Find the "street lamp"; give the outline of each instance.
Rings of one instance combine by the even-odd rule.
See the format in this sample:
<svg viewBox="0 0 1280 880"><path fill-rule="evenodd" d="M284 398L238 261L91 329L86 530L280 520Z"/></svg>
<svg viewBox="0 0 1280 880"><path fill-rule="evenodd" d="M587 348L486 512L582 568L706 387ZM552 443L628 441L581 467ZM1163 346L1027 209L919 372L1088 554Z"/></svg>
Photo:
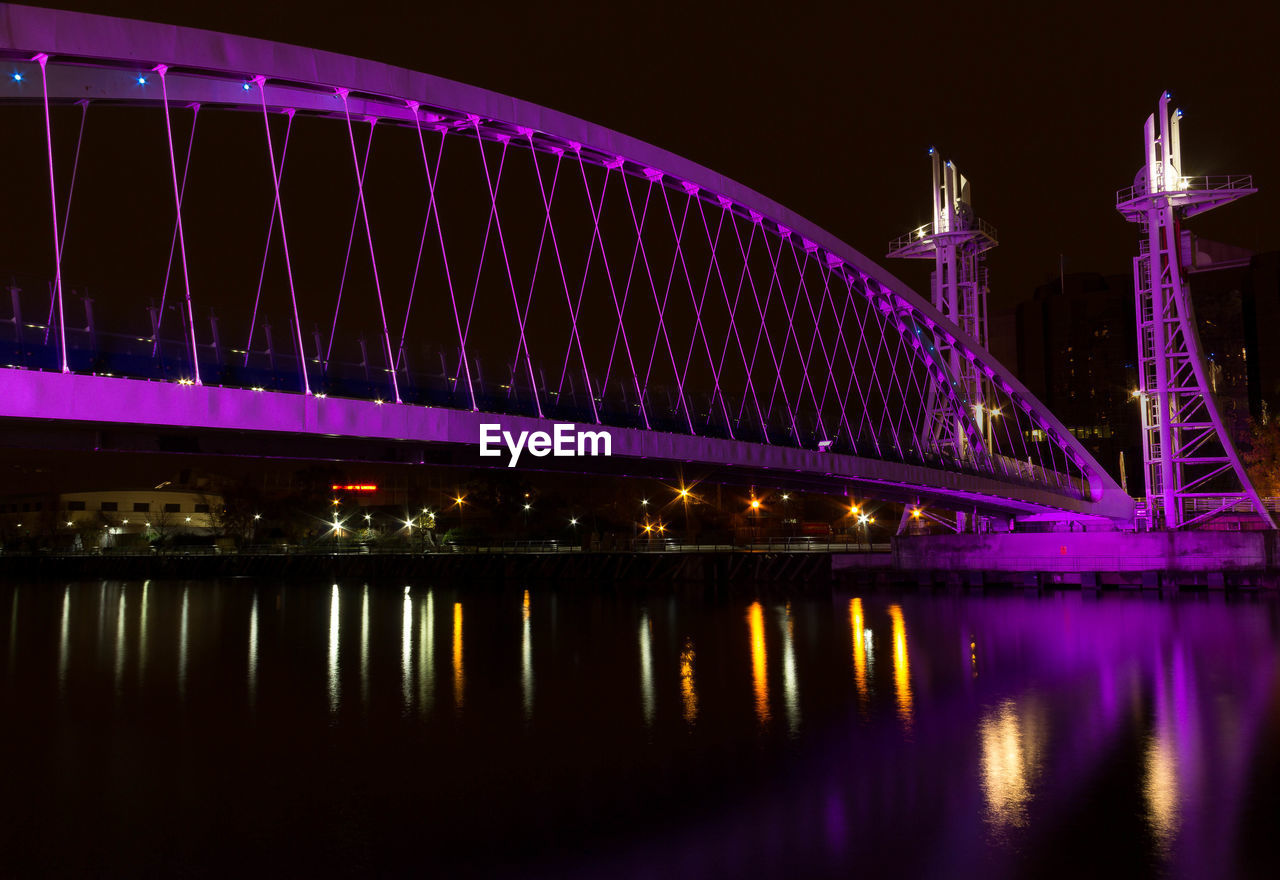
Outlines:
<svg viewBox="0 0 1280 880"><path fill-rule="evenodd" d="M685 525L684 536L684 542L687 543L689 539L689 503L691 497L696 502L696 496L692 496L688 488L682 486L678 491L678 496L681 500L683 504Z"/></svg>

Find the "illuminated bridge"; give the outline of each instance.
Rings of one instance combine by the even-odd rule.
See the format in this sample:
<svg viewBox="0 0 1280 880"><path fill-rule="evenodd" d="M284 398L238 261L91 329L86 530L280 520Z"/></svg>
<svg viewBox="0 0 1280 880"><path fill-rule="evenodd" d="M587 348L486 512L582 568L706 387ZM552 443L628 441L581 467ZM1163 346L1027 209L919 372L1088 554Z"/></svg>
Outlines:
<svg viewBox="0 0 1280 880"><path fill-rule="evenodd" d="M677 155L562 113L470 86L369 61L272 42L158 24L0 4L0 109L4 122L0 281L10 284L8 316L0 305L0 418L10 442L45 443L68 432L104 448L502 465L476 456L481 424L533 432L564 422L610 431L612 458L521 458L520 466L656 476L689 467L731 481L828 488L1006 516L1040 514L1131 519L1133 504L1062 425L991 355L902 283L857 251L766 197ZM986 379L981 402L970 401L937 347L959 351Z"/></svg>

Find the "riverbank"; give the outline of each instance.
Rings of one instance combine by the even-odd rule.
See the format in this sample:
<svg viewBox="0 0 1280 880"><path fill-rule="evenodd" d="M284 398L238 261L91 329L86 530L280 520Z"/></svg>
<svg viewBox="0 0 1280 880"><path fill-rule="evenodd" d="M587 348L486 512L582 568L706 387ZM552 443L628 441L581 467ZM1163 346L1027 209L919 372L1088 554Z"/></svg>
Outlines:
<svg viewBox="0 0 1280 880"><path fill-rule="evenodd" d="M420 581L429 579L491 584L541 582L626 583L781 584L804 591L828 589L832 583L862 586L1076 587L1090 589L1280 589L1280 535L1261 532L1190 532L1184 533L1054 532L1048 533L964 535L895 538L890 544L862 550L818 550L714 547L655 550L580 551L485 548L426 553L331 552L22 554L0 556L0 577L33 580L268 578L290 581Z"/></svg>

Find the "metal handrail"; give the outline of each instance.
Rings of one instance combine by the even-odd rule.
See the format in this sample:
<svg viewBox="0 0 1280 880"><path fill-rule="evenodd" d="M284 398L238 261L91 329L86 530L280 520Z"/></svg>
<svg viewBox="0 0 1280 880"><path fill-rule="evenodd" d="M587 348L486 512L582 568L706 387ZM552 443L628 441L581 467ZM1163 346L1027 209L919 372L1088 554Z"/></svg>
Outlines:
<svg viewBox="0 0 1280 880"><path fill-rule="evenodd" d="M903 234L891 241L889 248L890 253L901 250L935 235L934 224L931 222L915 228ZM994 242L999 241L996 227L981 218L975 218L976 230ZM973 229L957 229L940 234L955 234L974 231Z"/></svg>
<svg viewBox="0 0 1280 880"><path fill-rule="evenodd" d="M1154 193L1148 193L1146 181L1117 190L1116 197L1117 206L1122 205L1148 195L1165 195L1183 192L1208 192L1250 189L1254 189L1251 174L1185 176L1177 179L1175 188L1164 189Z"/></svg>

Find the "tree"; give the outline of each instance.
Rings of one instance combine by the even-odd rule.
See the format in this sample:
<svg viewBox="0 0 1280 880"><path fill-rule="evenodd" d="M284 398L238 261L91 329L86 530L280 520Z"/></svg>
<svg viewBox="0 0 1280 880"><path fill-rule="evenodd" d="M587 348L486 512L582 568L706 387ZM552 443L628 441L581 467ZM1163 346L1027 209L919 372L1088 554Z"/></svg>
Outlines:
<svg viewBox="0 0 1280 880"><path fill-rule="evenodd" d="M1240 444L1239 450L1249 477L1255 488L1262 497L1280 497L1280 420L1271 419L1265 426L1256 421L1250 420L1248 434Z"/></svg>

